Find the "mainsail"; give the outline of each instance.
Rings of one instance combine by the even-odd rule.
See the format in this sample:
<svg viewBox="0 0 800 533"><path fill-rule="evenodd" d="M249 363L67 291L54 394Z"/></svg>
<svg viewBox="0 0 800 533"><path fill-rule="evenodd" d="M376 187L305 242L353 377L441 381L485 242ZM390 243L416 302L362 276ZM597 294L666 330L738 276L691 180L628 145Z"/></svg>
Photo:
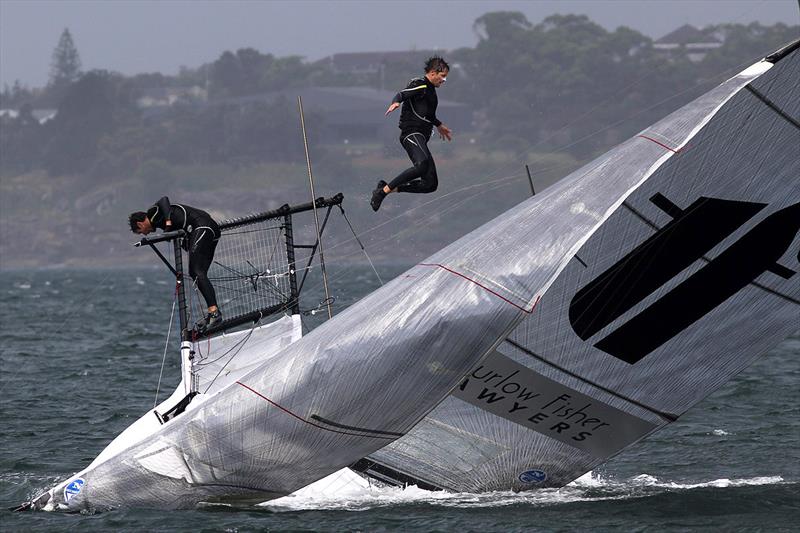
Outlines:
<svg viewBox="0 0 800 533"><path fill-rule="evenodd" d="M457 270L482 278L487 267L516 247L532 249L529 258L514 265L519 272L534 271L541 260L529 243L547 238L559 250L572 230L586 235L536 307L486 359L472 368L458 388L407 435L354 465L358 469L383 480L461 491L522 490L565 485L652 432L673 421L799 327L800 285L797 274L800 258L800 49L800 40L761 61L599 158L472 237L485 243L474 256L463 259ZM532 293L526 284L505 282L504 293L522 303Z"/></svg>

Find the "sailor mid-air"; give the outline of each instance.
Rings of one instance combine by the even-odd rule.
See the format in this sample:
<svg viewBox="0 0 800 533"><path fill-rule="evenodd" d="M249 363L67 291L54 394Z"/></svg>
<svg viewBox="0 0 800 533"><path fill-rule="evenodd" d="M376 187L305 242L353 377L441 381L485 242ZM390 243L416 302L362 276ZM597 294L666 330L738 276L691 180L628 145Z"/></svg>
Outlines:
<svg viewBox="0 0 800 533"><path fill-rule="evenodd" d="M373 210L378 211L383 200L390 192L429 193L437 190L438 182L435 164L427 145L435 125L442 140L451 141L452 131L436 117L438 99L436 91L446 80L450 67L443 58L435 56L428 59L425 65L425 73L423 77L413 78L406 87L395 95L385 114L388 115L402 105L402 109L399 121L399 127L401 131L400 142L414 165L405 170L387 184L384 180L380 180L372 194L370 203Z"/></svg>
<svg viewBox="0 0 800 533"><path fill-rule="evenodd" d="M157 228L166 231L185 230L188 236L184 239L184 247L189 253L189 273L206 302L208 313L203 321L196 325L201 330L222 323L222 315L217 305L215 291L207 275L208 270L213 260L215 250L221 234L219 226L206 211L183 204L170 204L169 198L164 196L145 212L135 212L129 215L130 228L133 233L147 235Z"/></svg>

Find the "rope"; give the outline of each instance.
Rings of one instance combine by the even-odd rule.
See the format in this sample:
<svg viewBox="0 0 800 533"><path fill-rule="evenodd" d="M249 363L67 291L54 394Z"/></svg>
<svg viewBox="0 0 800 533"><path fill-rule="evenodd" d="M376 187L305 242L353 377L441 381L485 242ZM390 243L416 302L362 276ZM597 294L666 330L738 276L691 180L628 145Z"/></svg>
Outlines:
<svg viewBox="0 0 800 533"><path fill-rule="evenodd" d="M174 319L176 303L178 296L179 286L177 283L174 295L168 330L165 342L164 353L163 352L161 367L157 384L154 401L154 410L157 406L158 402L158 397L160 390L160 386L163 375L171 330Z"/></svg>

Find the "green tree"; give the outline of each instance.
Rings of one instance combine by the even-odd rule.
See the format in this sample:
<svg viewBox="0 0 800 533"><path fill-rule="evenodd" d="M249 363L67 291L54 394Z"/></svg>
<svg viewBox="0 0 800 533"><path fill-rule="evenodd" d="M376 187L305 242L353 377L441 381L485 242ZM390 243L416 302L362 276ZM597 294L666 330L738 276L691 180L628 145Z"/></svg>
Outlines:
<svg viewBox="0 0 800 533"><path fill-rule="evenodd" d="M798 37L798 26L788 26L782 23L778 23L772 26L764 26L756 21L747 25L735 24L723 24L706 28L704 32L724 39L724 46L710 52L704 59L702 64L708 70L714 72L726 69L736 70L744 67L743 62L748 62L765 55L790 42Z"/></svg>
<svg viewBox="0 0 800 533"><path fill-rule="evenodd" d="M54 88L61 88L77 80L80 75L81 61L76 47L74 43L69 29L65 28L62 33L58 43L52 54L49 82L49 85Z"/></svg>
<svg viewBox="0 0 800 533"><path fill-rule="evenodd" d="M36 167L41 153L43 127L35 118L32 113L32 107L28 102L21 106L18 115L14 118L4 116L0 117L0 169L5 174L12 174L26 172Z"/></svg>
<svg viewBox="0 0 800 533"><path fill-rule="evenodd" d="M45 149L44 160L45 167L51 175L58 175L83 172L92 167L98 152L98 141L122 125L135 119L137 115L128 93L120 89L123 85L121 77L105 71L90 71L68 87L64 96L59 105L55 118L47 123L50 139Z"/></svg>
<svg viewBox="0 0 800 533"><path fill-rule="evenodd" d="M215 98L224 97L236 96L240 95L244 80L241 66L236 55L229 51L225 51L212 65L210 74L211 90Z"/></svg>
<svg viewBox="0 0 800 533"><path fill-rule="evenodd" d="M36 89L30 89L22 84L19 80L15 80L11 88L6 83L3 89L0 93L0 109L13 108L17 108L26 103L30 103L35 100L41 91Z"/></svg>
<svg viewBox="0 0 800 533"><path fill-rule="evenodd" d="M243 48L233 53L229 51L224 52L211 66L210 73L211 90L213 98L237 97L284 89L288 87L307 86L310 80L319 78L318 72L326 67L305 64L300 56L289 56L278 58L271 54L262 54L253 48Z"/></svg>

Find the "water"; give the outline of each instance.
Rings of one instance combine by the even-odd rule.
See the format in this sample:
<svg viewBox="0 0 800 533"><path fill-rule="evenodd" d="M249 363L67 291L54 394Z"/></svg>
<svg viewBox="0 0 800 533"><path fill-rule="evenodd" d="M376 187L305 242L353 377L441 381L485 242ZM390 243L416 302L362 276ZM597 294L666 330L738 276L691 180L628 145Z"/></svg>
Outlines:
<svg viewBox="0 0 800 533"><path fill-rule="evenodd" d="M296 495L245 510L216 505L188 511L121 510L93 515L67 515L55 513L0 513L1 531L147 531L386 530L465 531L580 530L607 531L683 531L692 529L795 531L800 515L800 334L784 341L679 420L566 488L529 493L453 494L416 489L379 488L348 479L326 490L313 487ZM5 272L0 280L0 351L2 446L0 450L0 501L9 508L48 488L86 466L111 439L153 405L171 308L172 281L163 269ZM370 269L330 267L329 272L339 308L350 304L378 285ZM179 370L173 338L166 363L161 398L177 384ZM401 272L401 267L381 267L381 277L389 279ZM321 293L318 289L304 300L304 307L313 308ZM306 320L311 328L321 321L325 313L317 313Z"/></svg>

